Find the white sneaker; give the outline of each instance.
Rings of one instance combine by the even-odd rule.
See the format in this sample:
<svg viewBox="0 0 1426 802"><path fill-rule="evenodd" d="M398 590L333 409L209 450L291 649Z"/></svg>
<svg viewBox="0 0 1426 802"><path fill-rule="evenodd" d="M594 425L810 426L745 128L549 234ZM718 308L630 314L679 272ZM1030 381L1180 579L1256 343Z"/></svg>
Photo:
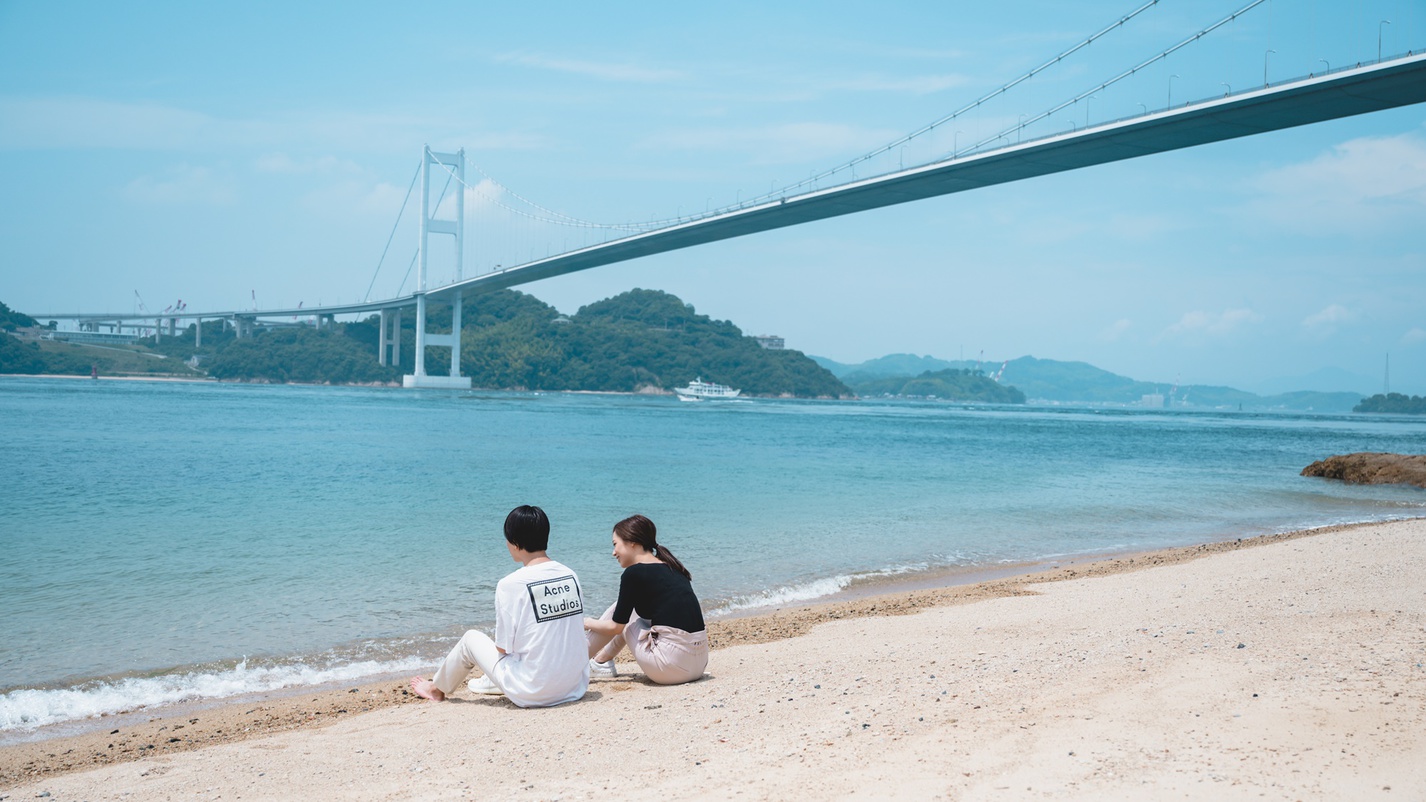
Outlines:
<svg viewBox="0 0 1426 802"><path fill-rule="evenodd" d="M599 662L592 658L589 663L591 677L610 678L618 677L615 661L612 659L606 662Z"/></svg>
<svg viewBox="0 0 1426 802"><path fill-rule="evenodd" d="M483 695L490 695L499 696L504 695L502 691L488 675L484 675L480 677L471 679L468 683L468 689L473 693Z"/></svg>

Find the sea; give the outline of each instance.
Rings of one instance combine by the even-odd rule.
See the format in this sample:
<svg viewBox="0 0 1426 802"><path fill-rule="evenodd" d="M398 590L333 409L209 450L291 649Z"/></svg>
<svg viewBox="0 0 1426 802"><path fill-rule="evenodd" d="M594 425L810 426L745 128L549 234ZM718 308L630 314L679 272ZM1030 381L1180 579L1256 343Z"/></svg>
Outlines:
<svg viewBox="0 0 1426 802"><path fill-rule="evenodd" d="M1426 419L1394 416L1024 405L993 406L900 400L816 401L757 399L682 404L671 396L467 391L3 377L0 385L0 739L110 715L427 671L465 629L491 627L495 582L515 567L503 543L502 522L517 504L539 504L553 521L550 554L578 572L588 609L601 610L614 599L619 570L610 553L611 526L634 512L655 520L661 541L687 565L709 616L726 616L923 579L1340 524L1426 516L1426 491L1409 487L1361 487L1299 476L1302 467L1331 454L1361 451L1426 452Z"/></svg>

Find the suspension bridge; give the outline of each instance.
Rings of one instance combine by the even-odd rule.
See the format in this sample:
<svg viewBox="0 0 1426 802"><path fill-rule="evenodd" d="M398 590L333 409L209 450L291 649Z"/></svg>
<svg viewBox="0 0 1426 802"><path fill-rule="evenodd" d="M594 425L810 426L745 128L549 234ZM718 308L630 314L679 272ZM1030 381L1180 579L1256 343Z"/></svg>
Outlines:
<svg viewBox="0 0 1426 802"><path fill-rule="evenodd" d="M424 147L419 168L419 241L413 261L418 277L414 291L380 300L302 308L147 312L124 315L109 313L35 314L42 319L78 321L82 329L148 326L175 334L178 319L201 320L219 318L231 321L240 336L249 336L260 319L315 317L320 327L345 314L380 315L379 362L400 366L402 312L415 309L414 371L403 378L406 387L469 388L470 380L460 375L461 308L464 298L638 258L865 211L1139 157L1426 102L1426 54L1417 50L1383 57L1379 23L1376 58L1337 67L1320 58L1326 69L1270 82L1267 58L1276 50L1264 50L1262 83L1236 92L1227 82L1222 94L1172 102L1172 74L1164 107L1114 119L1089 121L1088 100L1197 43L1267 1L1257 0L1164 50L1034 115L1023 115L1012 125L909 167L900 158L895 166L859 178L856 172L905 150L906 145L1007 93L1130 22L1160 1L1152 0L1032 70L929 125L822 173L734 204L696 214L634 224L605 225L583 221L546 208L502 188L507 195L527 204L522 211L494 200L512 212L556 225L598 230L606 239L508 266L492 265L476 276L465 277L466 195L480 196L490 179L469 183L465 151L441 152ZM442 285L427 282L432 236L454 237L454 275ZM1086 124L1046 134L1043 123L1083 103ZM450 306L452 320L449 332L428 332L427 309L432 302ZM448 375L427 374L426 349L432 346L450 349ZM443 204L445 189L432 204L432 178L459 186L451 202Z"/></svg>

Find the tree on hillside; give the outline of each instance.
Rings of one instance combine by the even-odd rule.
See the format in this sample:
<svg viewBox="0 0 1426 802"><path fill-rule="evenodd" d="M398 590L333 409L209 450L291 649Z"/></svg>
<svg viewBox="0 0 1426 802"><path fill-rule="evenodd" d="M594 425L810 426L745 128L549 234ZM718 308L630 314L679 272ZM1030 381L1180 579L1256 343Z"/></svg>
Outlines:
<svg viewBox="0 0 1426 802"><path fill-rule="evenodd" d="M477 386L556 390L579 389L632 392L644 387L671 389L698 377L740 388L749 395L842 396L850 392L827 371L798 351L767 351L729 322L711 320L669 293L638 289L584 306L572 318L557 320L553 309L525 304L514 318L463 333L462 368Z"/></svg>
<svg viewBox="0 0 1426 802"><path fill-rule="evenodd" d="M1378 394L1362 400L1352 411L1363 413L1426 414L1426 397L1420 396L1410 396L1399 393Z"/></svg>
<svg viewBox="0 0 1426 802"><path fill-rule="evenodd" d="M206 364L210 376L220 379L316 383L359 383L399 381L399 373L396 368L378 365L374 353L339 330L297 327L259 331L254 337L235 340L228 344Z"/></svg>
<svg viewBox="0 0 1426 802"><path fill-rule="evenodd" d="M33 318L22 313L11 310L6 304L0 301L0 329L14 332L17 328L38 326L38 322Z"/></svg>

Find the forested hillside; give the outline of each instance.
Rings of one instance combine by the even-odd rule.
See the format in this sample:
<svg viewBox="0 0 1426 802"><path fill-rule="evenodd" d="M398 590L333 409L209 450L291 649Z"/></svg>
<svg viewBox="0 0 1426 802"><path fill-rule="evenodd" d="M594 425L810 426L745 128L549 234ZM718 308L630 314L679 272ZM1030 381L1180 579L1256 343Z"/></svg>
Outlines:
<svg viewBox="0 0 1426 802"><path fill-rule="evenodd" d="M831 374L798 351L764 349L730 322L711 320L670 293L637 289L588 305L569 318L532 296L508 289L467 299L462 308L462 371L476 387L498 389L617 391L670 390L698 377L741 389L745 395L812 397L848 397L852 392ZM149 355L151 365L182 369L182 362L196 356L200 368L212 377L225 380L320 383L391 383L412 372L415 336L413 314L402 317L400 366L378 365L379 317L320 329L309 326L260 327L252 338L237 339L224 320L204 321L201 346L196 345L193 324L177 334L122 345L122 351ZM0 373L89 373L92 363L107 374L105 362L121 349L50 343L38 344L7 337L0 339ZM428 347L425 369L434 376L448 371L449 351ZM431 305L428 330L450 329L450 307ZM0 307L0 322L8 320L9 308ZM29 319L15 313L14 319L24 326Z"/></svg>
<svg viewBox="0 0 1426 802"><path fill-rule="evenodd" d="M937 371L926 371L915 377L902 376L871 379L853 383L853 388L862 396L890 395L894 396L932 398L957 401L988 403L1024 404L1026 400L1024 393L1012 386L1003 385L975 370L953 368Z"/></svg>

